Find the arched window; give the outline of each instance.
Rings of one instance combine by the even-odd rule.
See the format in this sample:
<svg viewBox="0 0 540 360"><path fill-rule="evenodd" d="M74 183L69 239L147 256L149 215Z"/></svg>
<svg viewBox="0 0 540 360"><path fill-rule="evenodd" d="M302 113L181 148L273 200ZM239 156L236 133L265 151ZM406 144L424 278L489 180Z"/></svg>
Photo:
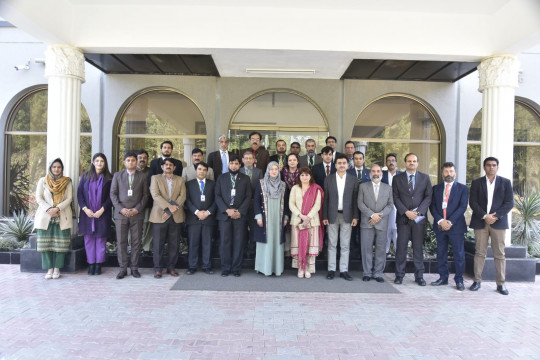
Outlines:
<svg viewBox="0 0 540 360"><path fill-rule="evenodd" d="M35 200L35 191L38 180L46 174L47 134L47 118L48 96L47 86L43 86L34 89L25 94L15 105L8 117L5 134L6 164L6 193L10 195L5 197L4 213L23 210L28 214L33 214L37 208ZM86 109L81 104L80 169L86 169L90 163L92 138L90 121Z"/></svg>
<svg viewBox="0 0 540 360"><path fill-rule="evenodd" d="M515 192L522 194L525 187L540 189L540 107L528 100L520 98L516 98L515 102L514 121L514 156L513 179L513 187ZM467 140L467 183L480 176L482 165L481 153L482 111L481 109L474 118L469 129Z"/></svg>
<svg viewBox="0 0 540 360"><path fill-rule="evenodd" d="M418 155L419 166L418 170L428 174L434 184L438 181L441 155L441 132L435 112L426 104L416 98L405 95L387 95L372 102L360 113L353 128L352 141L357 142L357 148L364 152L367 166L376 162L385 168L385 158L388 153L393 153L397 154L398 168L404 168L403 158L406 154L412 152Z"/></svg>
<svg viewBox="0 0 540 360"><path fill-rule="evenodd" d="M288 153L291 142L300 142L302 150L302 155L305 151L304 144L307 139L312 138L316 140L318 152L325 145L324 141L328 135L328 127L326 118L318 105L307 96L297 91L285 89L272 89L259 92L246 99L237 109L233 115L229 126L230 134L230 149L241 149L249 147L248 135L253 131L259 131L263 134L262 145L269 150L271 154L275 154L275 142L280 139L286 140Z"/></svg>
<svg viewBox="0 0 540 360"><path fill-rule="evenodd" d="M116 132L116 160L113 164L114 170L119 170L122 166L124 154L128 151L137 151L144 148L149 154L151 159L161 156L160 145L163 141L170 140L174 145L172 157L181 160L185 163L191 164L191 150L196 147L206 153L206 127L204 119L199 109L192 100L177 90L166 88L151 88L138 93L131 97L124 105L118 117Z"/></svg>

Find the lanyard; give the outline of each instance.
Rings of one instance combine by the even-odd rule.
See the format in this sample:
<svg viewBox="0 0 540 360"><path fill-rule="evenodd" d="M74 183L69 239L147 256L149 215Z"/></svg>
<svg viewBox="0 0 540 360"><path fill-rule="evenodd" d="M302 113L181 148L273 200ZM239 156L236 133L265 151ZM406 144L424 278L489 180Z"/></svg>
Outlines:
<svg viewBox="0 0 540 360"><path fill-rule="evenodd" d="M134 174L132 175L131 176L128 172L128 183L130 191L132 189L132 185L134 180Z"/></svg>
<svg viewBox="0 0 540 360"><path fill-rule="evenodd" d="M231 180L232 188L235 189L236 181L236 174L235 176L231 175Z"/></svg>

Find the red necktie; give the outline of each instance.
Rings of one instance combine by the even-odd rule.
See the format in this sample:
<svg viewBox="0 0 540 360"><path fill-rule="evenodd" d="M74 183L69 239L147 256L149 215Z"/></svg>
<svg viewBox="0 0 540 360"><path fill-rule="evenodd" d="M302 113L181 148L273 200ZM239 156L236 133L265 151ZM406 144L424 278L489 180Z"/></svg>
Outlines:
<svg viewBox="0 0 540 360"><path fill-rule="evenodd" d="M330 170L329 165L326 165L326 175L328 176L330 174Z"/></svg>
<svg viewBox="0 0 540 360"><path fill-rule="evenodd" d="M445 196L444 202L447 204L448 204L448 202L450 191L451 184L449 182L447 185L446 183ZM447 210L445 207L443 210L443 214L445 221L446 219Z"/></svg>

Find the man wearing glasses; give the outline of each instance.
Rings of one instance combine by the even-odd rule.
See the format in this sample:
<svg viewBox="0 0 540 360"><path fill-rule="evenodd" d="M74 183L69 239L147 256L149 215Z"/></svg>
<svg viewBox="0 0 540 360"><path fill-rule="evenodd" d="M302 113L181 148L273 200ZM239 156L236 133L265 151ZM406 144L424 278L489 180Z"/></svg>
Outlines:
<svg viewBox="0 0 540 360"><path fill-rule="evenodd" d="M242 149L240 152L240 158L242 158L244 153L249 150L253 153L255 159L254 166L262 170L263 174L265 173L267 166L270 161L270 156L268 151L261 145L262 135L258 132L253 132L249 134L250 148Z"/></svg>

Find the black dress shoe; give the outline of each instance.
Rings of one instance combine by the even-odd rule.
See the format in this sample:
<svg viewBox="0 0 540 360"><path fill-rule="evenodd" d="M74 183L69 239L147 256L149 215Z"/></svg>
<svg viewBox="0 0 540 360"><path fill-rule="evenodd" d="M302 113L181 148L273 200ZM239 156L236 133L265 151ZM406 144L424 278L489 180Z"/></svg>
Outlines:
<svg viewBox="0 0 540 360"><path fill-rule="evenodd" d="M222 271L221 275L222 277L226 277L229 276L230 272L228 271Z"/></svg>
<svg viewBox="0 0 540 360"><path fill-rule="evenodd" d="M203 272L207 274L212 274L214 273L212 269L203 269Z"/></svg>
<svg viewBox="0 0 540 360"><path fill-rule="evenodd" d="M235 271L234 273L233 271L233 276L236 277L240 277L241 275L240 271Z"/></svg>
<svg viewBox="0 0 540 360"><path fill-rule="evenodd" d="M371 281L369 280L372 279L368 276L363 276L362 280L365 282Z"/></svg>
<svg viewBox="0 0 540 360"><path fill-rule="evenodd" d="M377 277L373 278L379 283L383 283L384 281L385 280L381 277Z"/></svg>
<svg viewBox="0 0 540 360"><path fill-rule="evenodd" d="M476 291L480 289L481 287L481 283L475 281L470 287L469 289L472 291Z"/></svg>
<svg viewBox="0 0 540 360"><path fill-rule="evenodd" d="M419 286L426 286L426 281L422 278L416 278L415 281Z"/></svg>
<svg viewBox="0 0 540 360"><path fill-rule="evenodd" d="M97 263L95 264L94 273L96 275L101 275L102 272L101 263Z"/></svg>
<svg viewBox="0 0 540 360"><path fill-rule="evenodd" d="M340 278L342 278L348 281L352 281L354 279L347 273L349 272L340 272Z"/></svg>
<svg viewBox="0 0 540 360"><path fill-rule="evenodd" d="M131 270L131 275L136 278L140 278L141 276L141 275L138 270Z"/></svg>
<svg viewBox="0 0 540 360"><path fill-rule="evenodd" d="M448 285L448 281L447 279L445 280L439 278L438 280L431 282L431 285L434 286Z"/></svg>
<svg viewBox="0 0 540 360"><path fill-rule="evenodd" d="M403 280L403 278L401 277L396 277L394 281L395 284L402 284Z"/></svg>
<svg viewBox="0 0 540 360"><path fill-rule="evenodd" d="M193 275L196 271L196 269L190 268L186 271L187 276L188 275Z"/></svg>
<svg viewBox="0 0 540 360"><path fill-rule="evenodd" d="M463 282L457 282L456 285L456 289L459 291L464 291L465 288Z"/></svg>
<svg viewBox="0 0 540 360"><path fill-rule="evenodd" d="M88 275L94 275L95 273L95 264L89 264L88 271Z"/></svg>
<svg viewBox="0 0 540 360"><path fill-rule="evenodd" d="M335 271L329 271L328 270L327 279L331 280L334 279L335 273Z"/></svg>
<svg viewBox="0 0 540 360"><path fill-rule="evenodd" d="M127 277L127 272L126 270L123 270L119 271L119 272L116 277L116 279L123 279L126 275Z"/></svg>
<svg viewBox="0 0 540 360"><path fill-rule="evenodd" d="M496 291L503 295L508 295L509 293L509 292L505 286L506 285L498 285Z"/></svg>

